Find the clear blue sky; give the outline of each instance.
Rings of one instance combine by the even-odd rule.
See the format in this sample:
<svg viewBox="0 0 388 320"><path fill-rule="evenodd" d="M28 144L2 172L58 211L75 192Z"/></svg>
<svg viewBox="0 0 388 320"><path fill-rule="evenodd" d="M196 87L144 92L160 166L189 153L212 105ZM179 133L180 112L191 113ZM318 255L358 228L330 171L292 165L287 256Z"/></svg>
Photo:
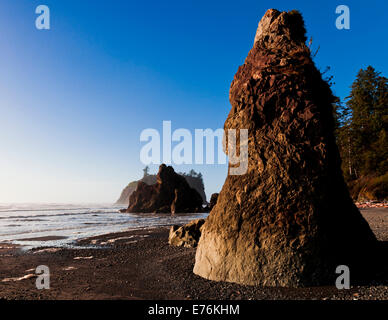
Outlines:
<svg viewBox="0 0 388 320"><path fill-rule="evenodd" d="M383 0L355 1L291 1L287 0L233 1L171 0L167 1L73 0L2 0L0 17L0 202L114 202L127 182L141 177L143 166L139 159L141 144L139 140L140 132L146 128L161 129L163 120L171 120L173 129L186 128L194 132L195 128L221 128L230 109L228 98L229 87L238 66L242 64L252 45L258 22L269 7L284 10L299 9L304 17L309 37L313 35L313 48L321 47L315 61L321 70L330 65L335 84L333 92L343 98L348 95L350 86L358 70L370 64L387 76L388 72L387 54L388 50L387 37L388 2ZM226 176L226 166L198 165L175 167L179 171L187 171L192 168L203 173L207 194L219 191ZM35 28L35 8L42 3L50 7L51 13L51 30L40 31ZM336 30L335 25L335 7L343 3L350 7L350 30Z"/></svg>

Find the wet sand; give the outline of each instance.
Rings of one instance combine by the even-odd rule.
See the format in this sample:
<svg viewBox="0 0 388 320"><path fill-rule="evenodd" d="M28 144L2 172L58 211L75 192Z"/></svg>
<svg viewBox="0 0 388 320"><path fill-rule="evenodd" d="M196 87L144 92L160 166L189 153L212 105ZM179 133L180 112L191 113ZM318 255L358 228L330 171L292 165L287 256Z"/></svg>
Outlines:
<svg viewBox="0 0 388 320"><path fill-rule="evenodd" d="M7 244L0 244L0 299L237 299L316 299L320 300L337 299L357 300L362 299L388 299L388 270L380 279L361 286L354 286L349 290L338 290L333 286L291 289L292 288L271 288L253 287L227 283L208 281L193 274L192 270L194 263L195 249L170 247L167 242L169 228L160 228L123 232L95 237L79 241L80 246L73 249L43 248L25 252L18 247ZM370 224L379 240L388 242L388 208L370 208L361 211ZM40 265L46 265L50 268L51 278L51 288L47 290L38 290L35 286L35 268ZM88 246L87 250L81 247Z"/></svg>
<svg viewBox="0 0 388 320"><path fill-rule="evenodd" d="M61 236L46 236L42 237L38 237L28 238L18 239L18 241L48 241L59 240L66 239L69 237Z"/></svg>

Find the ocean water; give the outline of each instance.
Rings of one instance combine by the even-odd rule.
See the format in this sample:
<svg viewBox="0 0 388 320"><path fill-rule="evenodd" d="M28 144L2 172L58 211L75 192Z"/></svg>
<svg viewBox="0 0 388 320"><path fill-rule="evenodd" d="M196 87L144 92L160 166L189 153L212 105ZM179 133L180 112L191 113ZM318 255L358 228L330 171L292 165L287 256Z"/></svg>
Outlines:
<svg viewBox="0 0 388 320"><path fill-rule="evenodd" d="M27 249L38 247L71 247L79 239L115 232L152 227L167 226L176 224L180 225L199 218L204 218L209 214L179 214L174 216L163 214L134 214L120 213L118 210L124 206L100 205L71 205L51 204L47 205L35 204L11 205L13 204L0 204L0 243L11 243L21 245ZM40 237L63 237L63 239L44 241L31 238L38 238Z"/></svg>

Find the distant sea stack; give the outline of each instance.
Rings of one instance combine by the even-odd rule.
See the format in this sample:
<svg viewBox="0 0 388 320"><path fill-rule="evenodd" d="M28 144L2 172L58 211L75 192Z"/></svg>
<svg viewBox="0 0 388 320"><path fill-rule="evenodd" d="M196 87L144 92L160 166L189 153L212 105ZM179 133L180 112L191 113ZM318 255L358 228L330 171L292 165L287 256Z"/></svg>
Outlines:
<svg viewBox="0 0 388 320"><path fill-rule="evenodd" d="M136 190L131 195L129 199L129 206L126 212L131 213L179 213L202 212L202 207L203 201L201 196L195 189L190 187L188 183L184 177L176 173L172 167L162 164L159 169L156 179L156 183L152 185L148 185L141 181L138 182Z"/></svg>
<svg viewBox="0 0 388 320"><path fill-rule="evenodd" d="M217 193L213 193L211 196L210 200L209 205L210 210L212 210L215 206L217 202L219 194Z"/></svg>
<svg viewBox="0 0 388 320"><path fill-rule="evenodd" d="M116 203L118 205L129 205L129 198L136 189L139 181L143 182L149 185L155 184L157 181L157 174L149 174L146 170L142 179L135 181L130 182L123 190L119 198ZM201 196L204 205L207 203L206 198L205 189L201 173L198 173L192 170L188 173L179 173L179 175L183 176L186 180L190 186L190 187L195 189Z"/></svg>
<svg viewBox="0 0 388 320"><path fill-rule="evenodd" d="M194 273L210 280L227 281L250 285L295 287L334 284L337 265L348 265L352 278L369 263L369 253L373 251L377 243L374 235L350 197L341 172L339 153L335 142L332 104L334 100L331 90L313 63L309 48L305 45L306 39L303 18L298 11L282 12L272 9L267 11L259 24L253 47L243 65L239 67L230 88L230 100L232 107L225 123L225 129L249 129L248 149L249 159L247 174L241 175L228 175L215 206L204 224L196 255Z"/></svg>
<svg viewBox="0 0 388 320"><path fill-rule="evenodd" d="M117 205L128 205L130 196L136 189L139 181L141 181L149 185L156 183L156 175L153 175L145 174L142 179L135 181L130 182L123 190L119 198L116 202Z"/></svg>

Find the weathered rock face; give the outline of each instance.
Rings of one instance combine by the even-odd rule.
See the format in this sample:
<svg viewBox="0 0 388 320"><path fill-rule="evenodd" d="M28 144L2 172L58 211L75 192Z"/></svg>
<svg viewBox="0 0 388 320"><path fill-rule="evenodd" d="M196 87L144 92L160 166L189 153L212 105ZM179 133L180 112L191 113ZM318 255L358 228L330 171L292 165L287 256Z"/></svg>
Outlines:
<svg viewBox="0 0 388 320"><path fill-rule="evenodd" d="M243 175L228 175L216 205L205 222L196 255L194 273L208 279L253 285L294 287L327 284L334 284L336 266L343 264L349 266L353 277L363 268L369 253L375 248L376 240L374 235L349 196L340 168L340 157L335 143L332 110L333 94L312 61L309 48L305 44L305 30L302 16L297 11L281 12L272 9L267 11L259 25L254 44L244 64L238 68L230 89L231 111L225 123L225 129L248 129L248 172Z"/></svg>
<svg viewBox="0 0 388 320"><path fill-rule="evenodd" d="M175 246L183 246L189 248L196 247L200 238L201 234L202 227L205 221L204 219L197 219L185 225L180 227L175 225L171 227L169 235L169 244Z"/></svg>
<svg viewBox="0 0 388 320"><path fill-rule="evenodd" d="M198 192L189 186L185 178L175 173L174 169L170 166L162 164L157 175L157 184L149 185L141 181L138 182L137 189L131 195L129 199L129 206L126 212L135 213L175 213L198 212L202 211L202 199Z"/></svg>
<svg viewBox="0 0 388 320"><path fill-rule="evenodd" d="M194 175L187 174L181 173L180 175L184 177L188 183L190 187L195 189L201 195L203 203L206 204L206 198L205 189L202 177L202 175L195 172L194 171ZM139 180L135 181L131 181L123 190L119 198L115 204L120 205L128 205L131 194L136 190ZM141 181L149 185L155 184L157 181L156 175L146 175L139 181Z"/></svg>

